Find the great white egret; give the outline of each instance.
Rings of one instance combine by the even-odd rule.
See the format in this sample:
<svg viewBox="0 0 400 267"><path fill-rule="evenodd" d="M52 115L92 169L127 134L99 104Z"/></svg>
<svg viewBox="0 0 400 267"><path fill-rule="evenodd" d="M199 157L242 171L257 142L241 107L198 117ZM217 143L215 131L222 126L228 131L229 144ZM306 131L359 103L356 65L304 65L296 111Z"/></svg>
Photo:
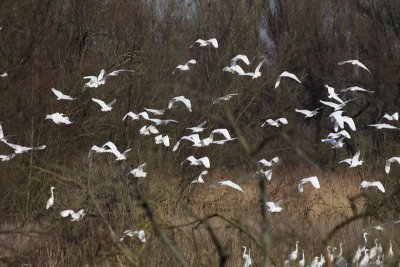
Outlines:
<svg viewBox="0 0 400 267"><path fill-rule="evenodd" d="M364 256L360 262L358 266L361 267L365 267L370 266L369 263L370 258L369 256L369 252L368 254L369 249L365 249L364 254L365 252Z"/></svg>
<svg viewBox="0 0 400 267"><path fill-rule="evenodd" d="M305 256L304 251L303 249L302 258L299 262L299 266L302 267L306 266L305 265Z"/></svg>
<svg viewBox="0 0 400 267"><path fill-rule="evenodd" d="M206 121L203 122L198 125L194 127L186 128L187 129L192 131L192 133L197 133L202 132L205 128L206 127L202 127L208 122Z"/></svg>
<svg viewBox="0 0 400 267"><path fill-rule="evenodd" d="M384 119L391 121L394 120L398 121L399 117L399 116L398 112L393 113L392 115L390 115L386 113L385 112L384 116L381 118Z"/></svg>
<svg viewBox="0 0 400 267"><path fill-rule="evenodd" d="M54 194L53 189L54 191L55 187L51 186L50 190L51 192L51 196L48 200L46 204L46 209L49 209L52 205L53 207L54 201Z"/></svg>
<svg viewBox="0 0 400 267"><path fill-rule="evenodd" d="M139 178L145 177L147 176L147 172L144 171L144 167L146 166L146 163L143 164L132 170L127 174L132 174L134 177Z"/></svg>
<svg viewBox="0 0 400 267"><path fill-rule="evenodd" d="M348 61L343 61L338 63L338 65L351 64L355 66L361 67L362 68L367 71L371 73L371 71L362 63L358 60L346 60Z"/></svg>
<svg viewBox="0 0 400 267"><path fill-rule="evenodd" d="M209 168L210 168L210 162L208 157L204 157L197 159L193 156L190 156L184 160L181 164L182 165L185 161L189 161L190 163L190 165L201 166L199 165L204 165L204 167Z"/></svg>
<svg viewBox="0 0 400 267"><path fill-rule="evenodd" d="M367 182L369 181L362 181L362 182L359 187L360 191L362 188L375 187L383 193L385 193L385 190L382 183L379 181Z"/></svg>
<svg viewBox="0 0 400 267"><path fill-rule="evenodd" d="M305 118L310 118L315 116L319 113L318 110L322 108L318 108L312 111L308 110L295 109L295 111L304 115L305 115Z"/></svg>
<svg viewBox="0 0 400 267"><path fill-rule="evenodd" d="M344 88L346 89L341 89L341 92L345 93L348 92L361 92L374 93L374 91L369 90L362 88L358 86L351 86L353 87Z"/></svg>
<svg viewBox="0 0 400 267"><path fill-rule="evenodd" d="M253 74L252 72L251 72L243 74L239 74L239 75L243 75L250 76L253 78L251 79L255 79L262 76L261 75L260 69L262 65L267 61L265 59L261 61L257 66Z"/></svg>
<svg viewBox="0 0 400 267"><path fill-rule="evenodd" d="M282 211L282 207L281 206L283 202L282 200L278 200L280 201L272 202L266 202L265 204L267 208L267 211L271 213L277 213Z"/></svg>
<svg viewBox="0 0 400 267"><path fill-rule="evenodd" d="M337 140L333 138L323 139L320 141L328 144L331 146L331 148L335 149L342 148L344 146L344 142L342 141L346 138L344 136L342 137Z"/></svg>
<svg viewBox="0 0 400 267"><path fill-rule="evenodd" d="M150 119L148 113L146 112L142 112L138 114L134 113L130 111L131 112L126 113L122 120L123 121L128 117L129 117L133 120L139 120L141 116L144 119L148 120Z"/></svg>
<svg viewBox="0 0 400 267"><path fill-rule="evenodd" d="M298 247L299 241L296 241L295 248L295 250L290 253L289 256L288 260L291 261L295 261L297 259L298 255Z"/></svg>
<svg viewBox="0 0 400 267"><path fill-rule="evenodd" d="M308 183L311 183L314 188L319 189L320 189L320 184L318 179L317 176L311 176L313 177L303 178L298 184L298 188L299 192L303 192L304 190L304 185Z"/></svg>
<svg viewBox="0 0 400 267"><path fill-rule="evenodd" d="M391 158L387 160L386 159L385 167L385 171L388 175L389 174L391 167L391 163L396 162L400 164L400 157L393 157Z"/></svg>
<svg viewBox="0 0 400 267"><path fill-rule="evenodd" d="M168 109L170 109L176 107L175 103L179 102L183 103L190 112L192 112L192 110L191 101L185 97L183 96L178 96L171 99L168 105Z"/></svg>
<svg viewBox="0 0 400 267"><path fill-rule="evenodd" d="M229 180L224 180L226 181L221 181L214 183L210 185L209 184L209 188L215 189L216 188L220 186L227 186L242 192L244 192L244 190L237 184Z"/></svg>
<svg viewBox="0 0 400 267"><path fill-rule="evenodd" d="M242 256L244 262L243 267L248 267L252 265L252 262L250 254L250 247L249 250L248 254L246 254L246 246L241 247L244 249Z"/></svg>
<svg viewBox="0 0 400 267"><path fill-rule="evenodd" d="M250 65L250 62L247 56L245 55L239 54L237 55L230 60L230 64L231 66L235 66L236 65L238 60L239 60L243 61L246 65Z"/></svg>
<svg viewBox="0 0 400 267"><path fill-rule="evenodd" d="M151 125L147 126L143 126L139 131L140 134L142 135L159 134L159 132L155 126Z"/></svg>
<svg viewBox="0 0 400 267"><path fill-rule="evenodd" d="M84 209L78 210L80 211L75 212L72 210L65 210L60 212L60 214L62 217L66 217L71 216L71 221L79 221L85 216L85 212Z"/></svg>
<svg viewBox="0 0 400 267"><path fill-rule="evenodd" d="M58 112L56 113L46 115L45 119L51 119L54 123L58 125L60 124L64 124L68 125L72 123L69 117L64 115L65 114L59 113Z"/></svg>
<svg viewBox="0 0 400 267"><path fill-rule="evenodd" d="M8 161L16 156L16 154L12 154L8 155L0 155L0 160L4 162L4 161Z"/></svg>
<svg viewBox="0 0 400 267"><path fill-rule="evenodd" d="M42 150L46 148L46 145L43 145L35 147L27 147L14 144L4 141L3 141L4 143L14 149L14 153L16 154L20 154L25 153L31 150Z"/></svg>
<svg viewBox="0 0 400 267"><path fill-rule="evenodd" d="M192 181L191 184L198 183L204 183L203 177L206 175L207 175L208 171L206 170L204 171L202 171L198 177L197 179Z"/></svg>
<svg viewBox="0 0 400 267"><path fill-rule="evenodd" d="M200 47L204 47L210 45L211 45L215 48L218 48L218 42L216 38L212 38L207 40L199 39L194 42L198 44L199 44Z"/></svg>
<svg viewBox="0 0 400 267"><path fill-rule="evenodd" d="M328 134L328 138L332 138L335 139L339 138L344 137L348 139L351 139L351 137L349 133L345 130L342 130L336 133L330 133Z"/></svg>
<svg viewBox="0 0 400 267"><path fill-rule="evenodd" d="M290 78L298 82L298 83L302 83L301 82L298 77L294 74L287 71L285 71L281 73L275 83L275 89L280 85L281 79L285 77L286 78Z"/></svg>
<svg viewBox="0 0 400 267"><path fill-rule="evenodd" d="M106 70L102 69L99 74L98 76L86 76L82 78L85 79L89 79L89 80L85 85L85 87L96 88L100 86L101 85L105 84L105 78L104 73L105 75L105 71Z"/></svg>
<svg viewBox="0 0 400 267"><path fill-rule="evenodd" d="M233 94L229 94L218 98L213 101L213 104L216 104L222 101L228 101L235 96L239 95L236 93L231 93Z"/></svg>
<svg viewBox="0 0 400 267"><path fill-rule="evenodd" d="M389 259L392 259L394 254L393 251L392 243L390 239L390 245L388 250L387 255Z"/></svg>
<svg viewBox="0 0 400 267"><path fill-rule="evenodd" d="M192 59L183 64L178 65L172 73L173 75L177 69L181 71L186 71L190 70L190 65L193 65L197 63L195 59Z"/></svg>
<svg viewBox="0 0 400 267"><path fill-rule="evenodd" d="M146 111L155 115L162 115L164 114L166 109L163 109L159 110L161 109L156 109L144 108L145 111L146 109Z"/></svg>
<svg viewBox="0 0 400 267"><path fill-rule="evenodd" d="M262 175L263 176L269 181L272 179L272 170L270 170L262 171L264 170L260 170L255 173Z"/></svg>
<svg viewBox="0 0 400 267"><path fill-rule="evenodd" d="M132 149L128 149L126 150L122 153L119 151L113 142L109 141L110 142L106 142L102 147L94 146L90 149L98 153L110 153L114 154L117 158L116 160L120 161L121 160L126 160L126 154ZM108 150L107 148L108 146Z"/></svg>
<svg viewBox="0 0 400 267"><path fill-rule="evenodd" d="M168 135L163 136L161 133L160 135L156 136L155 137L155 143L158 144L164 144L164 146L169 147L170 145L170 141Z"/></svg>
<svg viewBox="0 0 400 267"><path fill-rule="evenodd" d="M339 162L340 163L345 163L349 164L349 168L353 168L359 166L361 166L362 165L364 161L360 160L362 161L359 160L360 154L360 150L358 150L355 155L351 158L346 159Z"/></svg>
<svg viewBox="0 0 400 267"><path fill-rule="evenodd" d="M275 120L269 119L268 119L260 126L263 127L266 125L268 125L278 127L282 125L283 124L288 124L288 122L286 118L279 118Z"/></svg>
<svg viewBox="0 0 400 267"><path fill-rule="evenodd" d="M212 138L214 142L214 135L217 134L223 135L225 138L225 140L230 140L228 141L233 140L237 138L232 138L228 130L226 129L214 129L210 134L210 138Z"/></svg>
<svg viewBox="0 0 400 267"><path fill-rule="evenodd" d="M139 239L142 243L146 242L145 234L144 230L134 231L130 230L126 230L125 232L124 230L122 237L120 238L120 242L122 242L127 236L131 237L135 236L139 238Z"/></svg>
<svg viewBox="0 0 400 267"><path fill-rule="evenodd" d="M326 84L325 87L327 88L328 92L328 98L332 98L339 102L343 104L344 102L336 93L334 88Z"/></svg>
<svg viewBox="0 0 400 267"><path fill-rule="evenodd" d="M397 127L389 124L383 123L379 123L381 124L377 124L367 125L371 127L376 127L378 129L400 129Z"/></svg>
<svg viewBox="0 0 400 267"><path fill-rule="evenodd" d="M103 101L99 99L93 98L92 97L92 101L95 102L101 106L101 111L105 112L113 110L112 109L112 105L115 104L116 100L117 99L115 99L109 103L107 104Z"/></svg>
<svg viewBox="0 0 400 267"><path fill-rule="evenodd" d="M257 162L262 165L264 167L271 167L279 162L279 157L275 157L273 158L269 161L265 159L262 159Z"/></svg>
<svg viewBox="0 0 400 267"><path fill-rule="evenodd" d="M57 96L57 100L73 100L76 98L73 98L70 96L64 94L60 91L55 89L56 88L51 88L52 92Z"/></svg>
<svg viewBox="0 0 400 267"><path fill-rule="evenodd" d="M321 103L323 104L331 107L334 108L334 111L337 111L342 109L348 102L353 101L353 99L346 101L343 103L341 103L339 104L327 101L320 100Z"/></svg>

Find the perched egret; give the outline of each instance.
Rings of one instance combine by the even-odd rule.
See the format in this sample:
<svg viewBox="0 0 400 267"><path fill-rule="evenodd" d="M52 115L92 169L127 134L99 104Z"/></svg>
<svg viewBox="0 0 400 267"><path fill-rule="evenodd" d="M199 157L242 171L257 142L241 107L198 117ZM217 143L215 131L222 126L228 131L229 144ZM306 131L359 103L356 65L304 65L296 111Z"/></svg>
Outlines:
<svg viewBox="0 0 400 267"><path fill-rule="evenodd" d="M299 192L303 192L304 190L304 185L307 183L311 183L314 188L319 189L320 189L320 184L318 179L317 176L311 176L313 177L303 178L298 184L298 188Z"/></svg>
<svg viewBox="0 0 400 267"><path fill-rule="evenodd" d="M115 104L116 100L117 99L115 99L109 103L107 104L103 101L99 99L93 98L92 97L92 101L95 102L101 106L101 111L105 112L113 110L112 109L112 105Z"/></svg>
<svg viewBox="0 0 400 267"><path fill-rule="evenodd" d="M359 187L360 191L362 188L375 187L383 193L385 193L385 190L382 183L379 181L367 182L369 181L362 181L362 182Z"/></svg>
<svg viewBox="0 0 400 267"><path fill-rule="evenodd" d="M209 185L209 189L210 188L214 189L220 186L227 186L242 192L244 192L244 190L238 185L229 180L225 180L227 181L220 181L213 184Z"/></svg>
<svg viewBox="0 0 400 267"><path fill-rule="evenodd" d="M281 80L283 77L288 78L290 78L298 82L298 83L302 83L301 82L297 77L296 75L287 71L285 71L281 73L276 81L275 86L275 90L280 84Z"/></svg>
<svg viewBox="0 0 400 267"><path fill-rule="evenodd" d="M351 158L346 159L339 162L340 163L345 163L349 164L349 168L353 168L359 166L361 166L362 165L364 161L360 160L362 161L359 160L360 154L360 150L358 150L355 155Z"/></svg>
<svg viewBox="0 0 400 267"><path fill-rule="evenodd" d="M64 114L60 113L55 113L46 115L45 119L50 119L55 123L58 125L60 124L64 124L68 125L72 123L69 118L70 117L65 116Z"/></svg>
<svg viewBox="0 0 400 267"><path fill-rule="evenodd" d="M46 209L49 209L52 205L53 207L54 201L54 194L53 189L54 191L55 187L51 186L50 190L51 192L51 196L48 200L46 204Z"/></svg>
<svg viewBox="0 0 400 267"><path fill-rule="evenodd" d="M73 100L76 98L73 98L70 96L64 94L60 91L56 90L55 88L51 88L52 92L57 96L57 100Z"/></svg>
<svg viewBox="0 0 400 267"><path fill-rule="evenodd" d="M351 64L362 68L367 71L371 73L371 71L362 63L358 60L346 60L348 61L343 61L338 63L338 65Z"/></svg>

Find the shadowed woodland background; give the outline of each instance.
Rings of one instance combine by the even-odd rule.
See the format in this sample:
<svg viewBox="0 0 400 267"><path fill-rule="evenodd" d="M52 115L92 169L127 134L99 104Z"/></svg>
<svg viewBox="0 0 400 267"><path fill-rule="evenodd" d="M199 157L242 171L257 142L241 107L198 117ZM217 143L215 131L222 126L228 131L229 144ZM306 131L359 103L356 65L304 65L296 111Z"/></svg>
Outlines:
<svg viewBox="0 0 400 267"><path fill-rule="evenodd" d="M362 240L363 228L400 218L398 166L394 166L389 176L384 173L384 160L400 154L398 131L378 131L366 125L378 122L384 113L400 111L400 2L395 0L307 1L254 0L214 1L193 0L139 1L22 0L0 2L0 73L7 71L8 77L0 79L0 121L10 142L30 146L45 144L46 150L21 155L0 164L0 260L4 265L31 264L35 266L79 266L86 265L109 266L242 266L242 245L250 247L255 266L281 266L297 240L308 256L307 262L324 251L326 245L336 246L343 241L345 257L351 257ZM170 98L183 94L192 101L193 114L179 108L170 111L166 117L178 120L179 124L160 127L161 132L170 136L172 143L187 132L186 128L207 120L207 129L226 128L241 141L198 149L183 144L176 153L154 143L154 137L138 135L143 121L121 121L128 110L137 113L146 108L165 108ZM320 141L330 132L329 109L324 108L319 116L307 120L294 112L295 108L312 110L321 106L318 100L327 98L325 83L338 89L357 85L376 92L372 94L356 94L346 109L358 127L343 149L334 151ZM261 68L262 76L254 80L220 71L237 53L251 57L252 68L265 57L268 62ZM102 68L110 71L123 68L136 70L134 74L109 78L104 86L83 90L83 76L98 74ZM271 183L252 178L257 159L279 156L283 162L275 168ZM87 157L90 147L112 141L120 148L132 148L126 161L118 162L111 156L103 154ZM206 184L188 186L203 169L179 164L191 154L198 157L208 155L212 169L205 178ZM370 234L380 239L385 248L391 238L395 248L400 251L400 227L394 225ZM296 186L299 179L316 174L321 182L321 189L299 194ZM359 150L366 163L358 169L350 170L337 162ZM224 189L210 190L207 185L221 179L231 179L242 186L245 193ZM381 180L388 191L384 194L372 190L362 193L357 189L361 180ZM84 208L88 214L81 222L75 223L60 217L59 210ZM134 238L119 243L120 234L127 229L145 229L148 242L143 244ZM263 199L274 201L284 199L282 214L265 214L260 204ZM302 80L302 84L284 81L278 89L273 89L276 78L284 69L293 72ZM57 125L43 118L54 111L67 114L74 123L68 126ZM290 124L276 129L259 127L267 117L287 117ZM213 37L219 40L219 49L190 47L197 38L208 39ZM372 73L336 64L346 59L358 59L369 67ZM101 113L91 97L117 101L111 112ZM133 168L145 162L149 176L138 179L125 175ZM198 62L190 71L171 75L174 67L192 58ZM51 91L52 86L78 99L70 102L57 101ZM45 208L51 185L56 187L54 208L48 212ZM211 100L229 93L240 94L229 102L213 105ZM330 235L335 226L349 219L349 223ZM12 153L7 146L0 144L0 154Z"/></svg>

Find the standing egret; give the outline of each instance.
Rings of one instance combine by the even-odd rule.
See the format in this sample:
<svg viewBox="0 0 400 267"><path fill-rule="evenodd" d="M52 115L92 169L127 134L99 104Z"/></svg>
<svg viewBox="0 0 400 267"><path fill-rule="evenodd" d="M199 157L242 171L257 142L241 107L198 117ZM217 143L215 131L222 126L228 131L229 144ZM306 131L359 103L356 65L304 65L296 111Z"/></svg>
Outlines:
<svg viewBox="0 0 400 267"><path fill-rule="evenodd" d="M51 196L48 200L46 204L46 209L49 209L52 205L53 207L54 201L54 194L53 189L54 191L55 187L51 186Z"/></svg>
<svg viewBox="0 0 400 267"><path fill-rule="evenodd" d="M291 261L295 261L297 259L298 255L298 247L299 241L296 241L295 248L295 250L290 253L288 260Z"/></svg>
<svg viewBox="0 0 400 267"><path fill-rule="evenodd" d="M243 267L248 267L252 265L252 261L250 255L250 247L249 250L248 254L246 254L246 246L243 246L244 251L242 257L244 261L244 263Z"/></svg>
<svg viewBox="0 0 400 267"><path fill-rule="evenodd" d="M365 252L364 256L360 262L358 266L361 267L368 267L369 265L369 259L370 261L369 252L368 254L369 249L365 249L364 254Z"/></svg>

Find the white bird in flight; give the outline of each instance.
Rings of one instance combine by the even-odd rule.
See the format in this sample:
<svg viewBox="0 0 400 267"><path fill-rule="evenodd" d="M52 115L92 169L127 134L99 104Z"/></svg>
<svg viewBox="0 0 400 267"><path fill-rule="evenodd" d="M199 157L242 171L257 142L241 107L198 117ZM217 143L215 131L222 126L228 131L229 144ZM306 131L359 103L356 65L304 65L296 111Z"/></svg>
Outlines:
<svg viewBox="0 0 400 267"><path fill-rule="evenodd" d="M281 206L283 202L284 201L280 200L276 202L266 202L265 204L267 207L267 211L273 213L277 213L282 211L282 207Z"/></svg>
<svg viewBox="0 0 400 267"><path fill-rule="evenodd" d="M345 123L349 126L351 130L356 131L356 127L354 121L351 117L346 116L342 116L343 111L341 109L330 114L329 116L334 123L335 131L339 130L338 129L338 125L341 129L344 129L344 123Z"/></svg>
<svg viewBox="0 0 400 267"><path fill-rule="evenodd" d="M261 66L266 62L265 59L261 61L257 66L253 74L252 72L251 72L243 74L238 74L240 75L244 75L253 77L251 78L253 79L257 79L255 78L261 77L262 72L261 74L260 70Z"/></svg>
<svg viewBox="0 0 400 267"><path fill-rule="evenodd" d="M115 104L116 100L117 99L115 99L109 103L107 104L103 101L99 99L93 98L92 97L92 101L95 102L101 106L101 111L105 112L113 110L112 109L112 105Z"/></svg>
<svg viewBox="0 0 400 267"><path fill-rule="evenodd" d="M340 163L344 163L342 162L349 164L349 168L351 168L355 167L360 166L362 165L364 161L360 160L362 161L359 160L360 154L360 150L358 150L355 155L351 158L346 159L339 162Z"/></svg>
<svg viewBox="0 0 400 267"><path fill-rule="evenodd" d="M218 98L214 100L213 99L213 104L216 104L222 101L228 101L232 98L234 97L232 96L236 96L239 94L235 93L231 93L233 94L229 94Z"/></svg>
<svg viewBox="0 0 400 267"><path fill-rule="evenodd" d="M279 161L279 157L275 157L269 161L265 160L267 159L262 159L257 162L262 165L264 167L271 167L278 163Z"/></svg>
<svg viewBox="0 0 400 267"><path fill-rule="evenodd" d="M175 103L179 102L183 103L190 112L192 112L192 110L191 101L185 97L183 96L178 96L171 99L168 105L168 109L170 109L176 107Z"/></svg>
<svg viewBox="0 0 400 267"><path fill-rule="evenodd" d="M381 120L384 119L386 119L390 121L394 120L398 121L399 117L398 112L393 113L392 115L390 115L386 113L384 115Z"/></svg>
<svg viewBox="0 0 400 267"><path fill-rule="evenodd" d="M159 132L155 126L151 125L147 126L143 126L139 131L140 134L142 135L159 134Z"/></svg>
<svg viewBox="0 0 400 267"><path fill-rule="evenodd" d="M190 161L190 165L196 165L194 166L204 165L205 168L210 168L210 162L208 157L204 157L197 159L193 156L190 156L184 160L181 164L181 165L186 161Z"/></svg>
<svg viewBox="0 0 400 267"><path fill-rule="evenodd" d="M205 128L206 127L202 127L208 122L206 121L203 122L198 125L194 127L186 128L187 129L192 131L192 133L197 133L202 132Z"/></svg>
<svg viewBox="0 0 400 267"><path fill-rule="evenodd" d="M259 175L264 176L269 182L272 178L272 170L268 170L264 171L262 170L260 170L255 173L257 174L261 174Z"/></svg>
<svg viewBox="0 0 400 267"><path fill-rule="evenodd" d="M166 109L160 109L162 110L156 109L144 108L145 111L146 109L146 111L155 115L162 115L164 114Z"/></svg>
<svg viewBox="0 0 400 267"><path fill-rule="evenodd" d="M71 216L71 221L78 221L82 219L85 215L85 213L84 209L82 209L77 212L75 212L72 210L65 210L60 212L60 214L62 217L66 217Z"/></svg>
<svg viewBox="0 0 400 267"><path fill-rule="evenodd" d="M367 125L371 127L376 127L378 129L400 129L397 127L389 124L383 123L379 123L381 124L377 124Z"/></svg>
<svg viewBox="0 0 400 267"><path fill-rule="evenodd" d="M96 88L100 86L101 85L105 84L105 78L104 73L105 75L105 71L106 70L102 69L97 77L95 76L86 76L82 78L85 79L89 79L89 80L85 85L85 87Z"/></svg>
<svg viewBox="0 0 400 267"><path fill-rule="evenodd" d="M336 133L330 133L328 134L328 138L332 138L335 139L339 138L344 137L348 139L351 139L351 137L349 133L345 130L342 130Z"/></svg>
<svg viewBox="0 0 400 267"><path fill-rule="evenodd" d="M227 186L242 192L244 192L244 190L238 185L229 180L225 180L227 181L220 181L213 184L209 185L209 189L210 188L214 189L220 186Z"/></svg>
<svg viewBox="0 0 400 267"><path fill-rule="evenodd" d="M2 72L4 73L0 74L1 79L2 78L6 78L8 75L8 73L6 72Z"/></svg>
<svg viewBox="0 0 400 267"><path fill-rule="evenodd" d="M26 147L10 143L3 141L4 143L14 149L14 153L16 154L20 154L25 153L31 150L42 150L46 148L46 145L43 145L35 147Z"/></svg>
<svg viewBox="0 0 400 267"><path fill-rule="evenodd" d="M290 78L298 82L298 83L302 83L301 82L297 77L296 75L287 71L285 71L281 73L276 81L275 86L275 90L280 84L281 80L283 77Z"/></svg>
<svg viewBox="0 0 400 267"><path fill-rule="evenodd" d="M106 150L107 153L111 153L115 155L117 158L116 160L120 161L121 160L126 160L126 154L131 150L130 148L126 150L122 153L118 150L114 143L109 141L102 146L104 147L108 146L110 148Z"/></svg>
<svg viewBox="0 0 400 267"><path fill-rule="evenodd" d="M146 166L146 163L143 164L132 170L127 174L132 174L133 176L138 178L145 177L147 176L147 172L144 171L144 167Z"/></svg>
<svg viewBox="0 0 400 267"><path fill-rule="evenodd" d="M345 102L335 93L335 89L332 87L326 84L325 87L327 88L328 92L328 98L332 98L339 102L343 104Z"/></svg>
<svg viewBox="0 0 400 267"><path fill-rule="evenodd" d="M313 177L303 178L298 184L298 188L299 192L303 192L304 190L304 185L307 183L311 183L314 188L319 189L320 189L320 184L318 179L317 176L311 176Z"/></svg>
<svg viewBox="0 0 400 267"><path fill-rule="evenodd" d="M371 71L362 63L358 60L346 60L348 61L343 61L338 63L338 65L351 64L362 68L367 71L371 73Z"/></svg>
<svg viewBox="0 0 400 267"><path fill-rule="evenodd" d="M336 138L334 138L322 139L321 142L324 142L332 146L330 147L334 149L342 148L344 146L344 142L342 141L346 138L345 137L341 137L341 138L338 139L340 140L336 140Z"/></svg>
<svg viewBox="0 0 400 267"><path fill-rule="evenodd" d="M200 47L204 47L210 45L211 45L215 48L218 48L218 42L216 38L212 38L207 40L199 39L194 42L198 44L199 44Z"/></svg>
<svg viewBox="0 0 400 267"><path fill-rule="evenodd" d="M4 162L7 161L9 161L10 160L16 156L16 154L11 154L9 155L0 155L0 160Z"/></svg>
<svg viewBox="0 0 400 267"><path fill-rule="evenodd" d="M152 122L156 124L157 125L166 125L170 123L178 123L178 121L170 119L163 120L154 118L147 118L149 119L145 119Z"/></svg>
<svg viewBox="0 0 400 267"><path fill-rule="evenodd" d="M349 92L361 92L374 93L374 91L369 90L362 88L358 86L354 86L346 88L339 90L344 93Z"/></svg>
<svg viewBox="0 0 400 267"><path fill-rule="evenodd" d="M379 181L367 182L369 181L362 181L362 182L359 187L360 191L362 188L375 187L383 193L385 193L385 190L381 182Z"/></svg>
<svg viewBox="0 0 400 267"><path fill-rule="evenodd" d="M353 101L353 99L351 100L346 101L343 103L339 104L327 101L320 100L321 103L323 104L331 107L334 108L334 111L337 111L342 109L348 102Z"/></svg>
<svg viewBox="0 0 400 267"><path fill-rule="evenodd" d="M186 71L190 70L190 65L191 63L193 65L197 63L195 59L192 59L188 61L184 64L182 64L178 65L172 73L173 75L177 69L181 71Z"/></svg>
<svg viewBox="0 0 400 267"><path fill-rule="evenodd" d="M279 118L275 120L269 119L268 119L260 126L263 127L267 124L271 126L279 127L280 126L283 124L288 124L288 122L286 118Z"/></svg>
<svg viewBox="0 0 400 267"><path fill-rule="evenodd" d="M50 190L51 192L51 196L48 200L46 204L46 209L49 209L52 205L53 207L54 201L54 194L53 189L54 191L55 187L51 186Z"/></svg>
<svg viewBox="0 0 400 267"><path fill-rule="evenodd" d="M130 236L128 237L133 237L135 236L139 238L139 239L142 243L146 242L145 234L144 230L134 231L130 230L126 230L125 232L124 230L122 237L120 238L120 242L121 242L126 238L124 237Z"/></svg>
<svg viewBox="0 0 400 267"><path fill-rule="evenodd" d="M232 138L228 130L226 129L215 129L210 133L210 137L214 142L214 136L215 134L219 134L224 136L226 141L227 141L235 140L237 138Z"/></svg>
<svg viewBox="0 0 400 267"><path fill-rule="evenodd" d="M160 135L156 136L155 139L155 143L158 144L164 144L164 146L169 147L170 145L170 141L168 135L163 136L161 133Z"/></svg>
<svg viewBox="0 0 400 267"><path fill-rule="evenodd" d="M59 113L58 112L56 113L46 115L45 119L51 119L54 123L58 125L60 124L64 124L68 125L72 123L69 117L64 115L65 114Z"/></svg>
<svg viewBox="0 0 400 267"><path fill-rule="evenodd" d="M203 177L206 175L207 175L208 171L206 170L204 171L202 171L198 177L197 179L192 181L191 184L198 183L204 183Z"/></svg>
<svg viewBox="0 0 400 267"><path fill-rule="evenodd" d="M117 76L121 73L123 72L127 72L134 73L134 70L122 69L118 70L115 70L106 75L107 76Z"/></svg>
<svg viewBox="0 0 400 267"><path fill-rule="evenodd" d="M312 111L308 110L305 110L295 109L295 112L301 113L301 114L305 115L305 118L308 118L316 116L319 112L317 111L322 108L318 108Z"/></svg>
<svg viewBox="0 0 400 267"><path fill-rule="evenodd" d="M122 120L123 121L128 117L129 117L133 120L139 120L140 118L140 116L145 119L148 120L149 120L149 116L147 112L142 112L138 114L134 113L130 111L126 114L125 115Z"/></svg>
<svg viewBox="0 0 400 267"><path fill-rule="evenodd" d="M230 64L231 66L235 66L237 65L237 61L239 60L243 61L246 65L250 65L250 62L247 56L245 55L239 54L235 56L235 57L230 60Z"/></svg>
<svg viewBox="0 0 400 267"><path fill-rule="evenodd" d="M385 167L385 171L388 175L389 174L391 167L391 163L396 162L400 164L400 157L393 157L391 158L387 160L386 159Z"/></svg>
<svg viewBox="0 0 400 267"><path fill-rule="evenodd" d="M56 88L51 88L52 92L57 96L57 100L73 100L76 98L73 98L70 96L64 94L60 91L55 89Z"/></svg>

